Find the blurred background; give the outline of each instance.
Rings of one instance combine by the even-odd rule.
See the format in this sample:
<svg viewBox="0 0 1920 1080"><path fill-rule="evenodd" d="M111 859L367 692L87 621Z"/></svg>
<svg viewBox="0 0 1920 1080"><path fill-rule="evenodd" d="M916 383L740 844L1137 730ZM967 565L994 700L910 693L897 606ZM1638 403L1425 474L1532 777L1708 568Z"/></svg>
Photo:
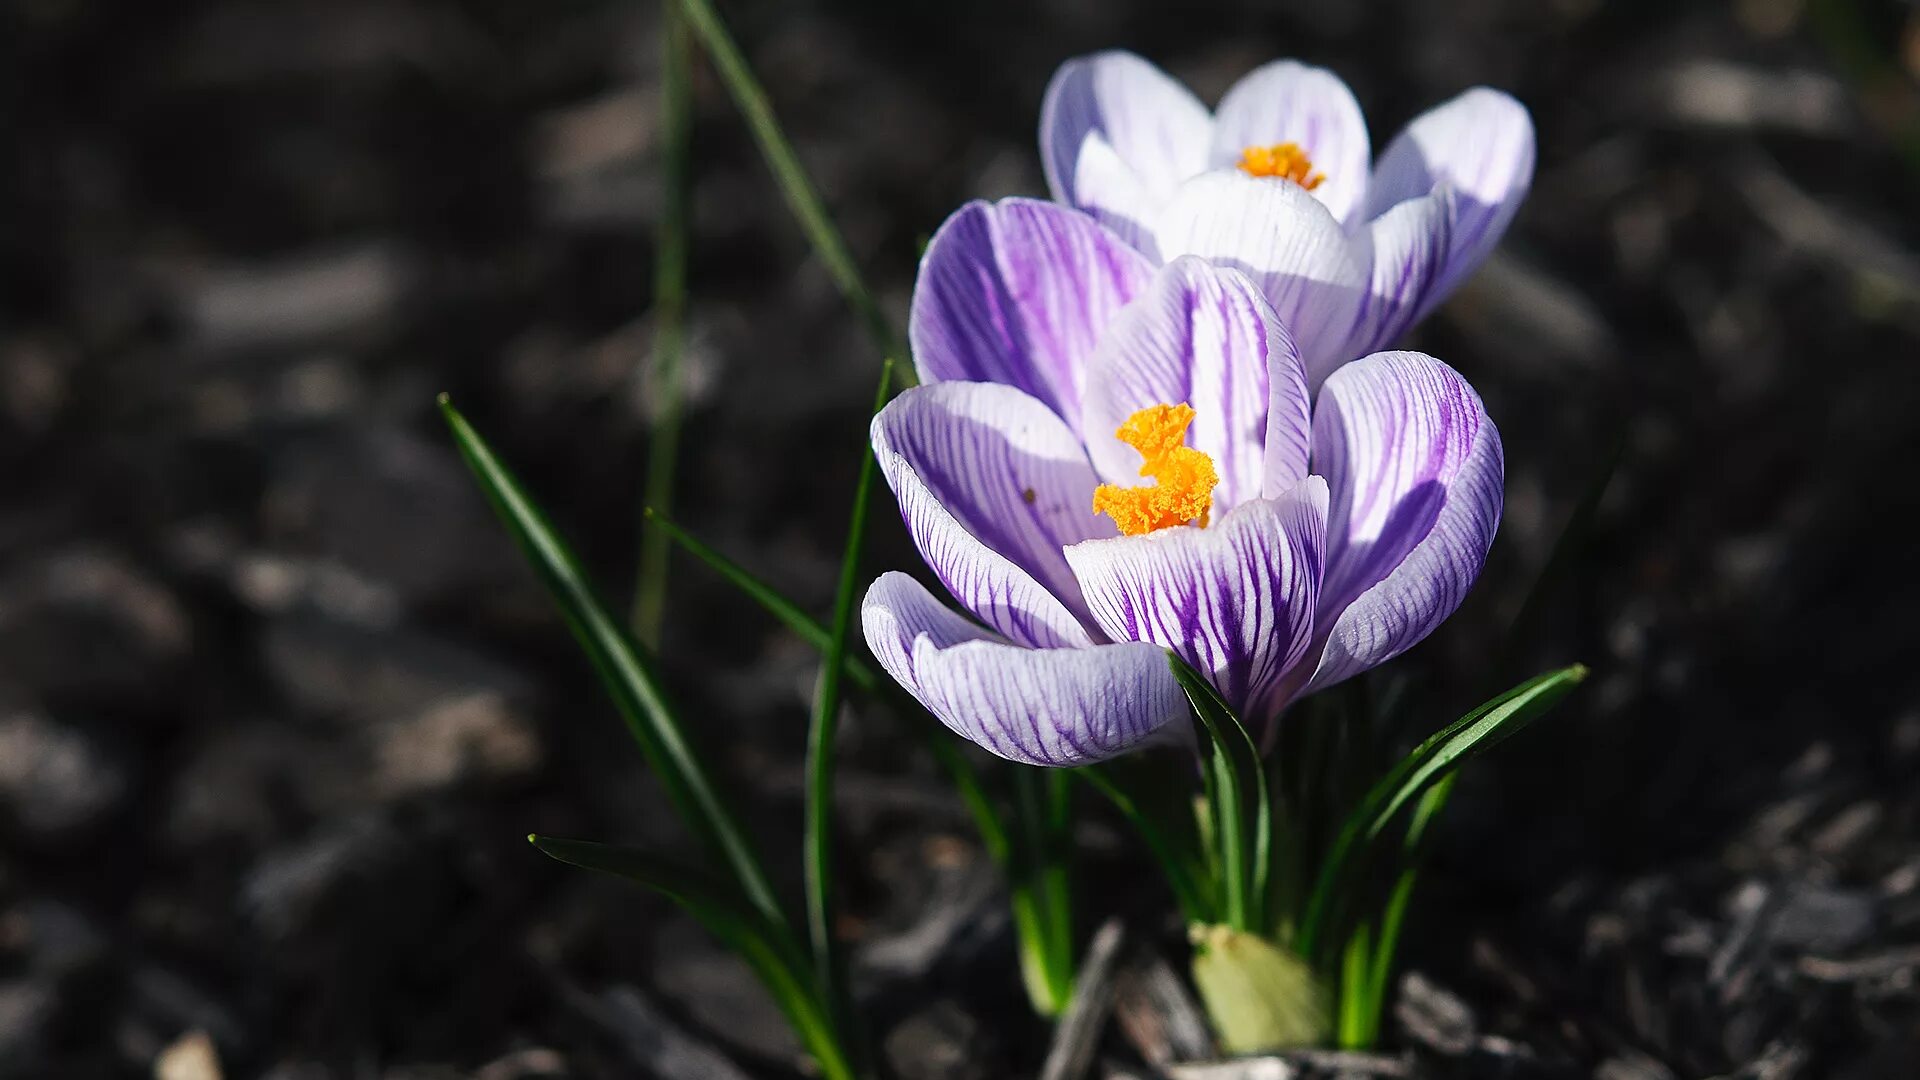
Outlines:
<svg viewBox="0 0 1920 1080"><path fill-rule="evenodd" d="M0 33L0 1077L191 1077L794 1077L794 1046L746 970L663 902L539 857L527 831L676 846L683 838L589 671L467 476L432 406L447 390L541 498L617 604L630 595L649 422L650 276L660 204L657 3L431 0L7 0ZM1507 440L1508 514L1486 576L1460 616L1408 657L1435 727L1496 688L1492 651L1564 523L1621 438L1621 466L1527 651L1526 667L1585 660L1596 675L1571 704L1467 773L1409 926L1406 993L1387 1039L1436 1076L1909 1077L1920 1054L1920 694L1914 518L1920 510L1920 25L1910 5L1859 0L1480 0L1347 3L730 0L721 6L886 308L902 323L919 243L965 198L1044 193L1034 139L1042 87L1062 59L1105 46L1136 48L1213 100L1243 71L1283 54L1334 68L1355 88L1379 147L1411 115L1477 82L1507 88L1532 108L1541 144L1536 188L1495 261L1412 339L1476 381ZM677 503L687 526L816 610L827 608L879 356L802 240L721 85L698 66L688 424ZM1020 998L1000 888L959 807L896 717L854 709L843 728L847 920L884 1058L902 1078L1031 1076L1048 1039ZM686 558L676 560L663 653L670 678L792 896L798 879L799 774L814 656L728 587ZM1129 914L1146 951L1183 965L1163 890L1126 835L1088 800L1085 920ZM917 565L883 496L869 555L873 570ZM1103 1055L1124 1063L1138 1050L1112 1032Z"/></svg>

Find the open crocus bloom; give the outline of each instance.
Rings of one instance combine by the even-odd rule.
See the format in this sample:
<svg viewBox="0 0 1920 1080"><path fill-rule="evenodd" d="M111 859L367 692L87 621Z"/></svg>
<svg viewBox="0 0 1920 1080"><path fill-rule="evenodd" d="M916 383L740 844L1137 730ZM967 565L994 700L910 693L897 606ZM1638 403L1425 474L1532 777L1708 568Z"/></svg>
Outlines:
<svg viewBox="0 0 1920 1080"><path fill-rule="evenodd" d="M1339 364L1386 345L1445 298L1496 245L1530 186L1535 157L1534 133L1526 109L1508 95L1488 88L1474 88L1414 119L1373 165L1365 120L1353 95L1337 75L1285 59L1257 68L1229 90L1213 114L1182 85L1136 54L1112 50L1071 60L1059 69L1045 94L1040 133L1043 163L1053 198L1091 213L1156 261L1194 253L1242 269L1258 283L1295 336L1315 387Z"/></svg>
<svg viewBox="0 0 1920 1080"><path fill-rule="evenodd" d="M1040 765L1083 765L1186 730L1187 705L1165 658L1168 649L1204 674L1251 725L1266 727L1289 701L1389 659L1420 640L1454 610L1478 573L1500 517L1504 465L1497 433L1471 386L1441 362L1417 353L1379 353L1339 369L1312 400L1295 343L1259 289L1239 271L1184 257L1158 268L1086 216L1044 201L1010 200L963 207L930 242L913 301L911 336L923 386L904 392L873 420L873 448L922 557L977 623L947 608L912 577L890 572L872 584L862 607L866 640L886 670L950 728L1005 758Z"/></svg>

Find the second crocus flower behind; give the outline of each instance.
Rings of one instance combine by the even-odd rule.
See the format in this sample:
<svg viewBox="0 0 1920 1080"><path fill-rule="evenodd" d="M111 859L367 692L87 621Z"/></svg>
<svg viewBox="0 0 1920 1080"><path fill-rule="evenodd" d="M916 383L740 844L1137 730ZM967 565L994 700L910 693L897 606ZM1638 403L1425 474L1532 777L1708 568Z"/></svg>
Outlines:
<svg viewBox="0 0 1920 1080"><path fill-rule="evenodd" d="M1070 59L1052 78L1044 100L1039 131L1043 163L1053 198L1092 214L1155 261L1192 253L1241 268L1253 278L1291 329L1315 387L1339 365L1387 345L1449 295L1495 247L1527 193L1534 169L1536 139L1526 109L1503 91L1477 86L1414 119L1374 163L1365 118L1350 89L1332 72L1286 59L1266 64L1237 81L1211 113L1187 88L1141 57L1121 50Z"/></svg>
<svg viewBox="0 0 1920 1080"><path fill-rule="evenodd" d="M1190 257L1156 265L1087 215L1045 202L1018 199L964 206L931 240L916 285L910 330L921 387L904 392L874 419L873 448L922 557L977 623L947 608L912 577L891 572L872 584L862 607L866 640L886 670L950 728L1004 758L1039 765L1082 765L1161 739L1186 737L1187 704L1164 658L1168 649L1206 676L1255 731L1271 725L1288 702L1388 660L1418 642L1454 610L1478 574L1500 518L1504 467L1498 435L1475 392L1457 373L1429 355L1377 353L1334 372L1313 400L1296 344L1260 288L1239 271Z"/></svg>

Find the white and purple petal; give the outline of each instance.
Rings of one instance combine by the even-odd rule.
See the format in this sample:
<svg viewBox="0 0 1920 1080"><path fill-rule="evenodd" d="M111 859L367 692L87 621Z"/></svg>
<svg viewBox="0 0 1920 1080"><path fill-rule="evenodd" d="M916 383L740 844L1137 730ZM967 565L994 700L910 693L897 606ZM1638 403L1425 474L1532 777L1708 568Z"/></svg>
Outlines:
<svg viewBox="0 0 1920 1080"><path fill-rule="evenodd" d="M1085 364L1106 324L1152 277L1153 263L1091 218L1066 207L1032 199L1007 199L995 204L973 201L954 213L935 234L923 257L911 304L909 338L921 382L962 381L995 382L1017 387L1047 404L1071 424L1078 424Z"/></svg>
<svg viewBox="0 0 1920 1080"><path fill-rule="evenodd" d="M1090 641L1083 627L1084 605L1061 548L1089 537L1112 534L1112 523L1091 514L1092 494L1098 483L1079 440L1049 408L1016 388L996 384L954 382L919 387L904 392L873 418L872 437L877 461L897 497L910 534L926 561L962 605L1013 641L1038 647L1084 645Z"/></svg>
<svg viewBox="0 0 1920 1080"><path fill-rule="evenodd" d="M1331 482L1326 574L1319 597L1318 636L1323 644L1308 690L1318 690L1392 658L1421 640L1455 610L1479 574L1499 522L1503 501L1504 465L1499 435L1476 392L1457 372L1424 353L1378 353L1335 371L1321 390L1314 417L1314 469Z"/></svg>
<svg viewBox="0 0 1920 1080"><path fill-rule="evenodd" d="M1448 269L1457 202L1451 190L1444 185L1431 194L1401 202L1365 226L1355 239L1367 247L1371 284L1355 320L1355 328L1345 351L1350 358L1374 353L1398 339L1428 307L1428 299ZM1317 372L1321 382L1331 371Z"/></svg>
<svg viewBox="0 0 1920 1080"><path fill-rule="evenodd" d="M1195 410L1186 444L1209 455L1219 472L1214 503L1221 511L1262 494L1270 398L1269 369L1276 353L1291 353L1292 347L1267 301L1244 275L1191 256L1170 261L1136 300L1120 312L1103 337L1089 366L1090 378L1084 398L1082 428L1095 469L1107 481L1126 486L1139 484L1140 453L1112 435L1134 412L1154 405L1187 403Z"/></svg>
<svg viewBox="0 0 1920 1080"><path fill-rule="evenodd" d="M1082 190L1076 175L1085 140L1098 136L1138 179L1141 188L1155 200L1164 200L1181 181L1205 169L1211 124L1209 111L1185 86L1131 51L1111 50L1072 59L1063 64L1049 82L1042 104L1040 134L1043 167L1053 198L1089 209L1094 206L1075 200Z"/></svg>
<svg viewBox="0 0 1920 1080"><path fill-rule="evenodd" d="M885 669L950 729L1003 758L1031 765L1062 767L1095 763L1164 739L1182 737L1179 722L1188 717L1188 706L1161 648L1141 643L1119 643L1068 649L1030 649L999 641L939 604L916 580L898 572L883 575L870 587L862 607L863 628L870 647Z"/></svg>
<svg viewBox="0 0 1920 1080"><path fill-rule="evenodd" d="M1438 277L1416 317L1424 316L1462 282L1496 246L1529 190L1535 165L1535 133L1526 107L1505 92L1477 86L1419 116L1395 138L1377 162L1368 199L1368 217L1377 217L1405 200L1426 195L1443 184L1455 193L1457 222L1453 230L1445 269Z"/></svg>
<svg viewBox="0 0 1920 1080"><path fill-rule="evenodd" d="M1169 649L1205 676L1248 719L1268 719L1281 705L1285 675L1309 650L1323 569L1328 503L1325 481L1311 476L1277 500L1251 500L1206 528L1178 527L1138 536L1085 542L1066 551L1097 623L1115 640L1147 641Z"/></svg>
<svg viewBox="0 0 1920 1080"><path fill-rule="evenodd" d="M1155 235L1160 254L1168 260L1188 253L1243 271L1259 286L1292 336L1311 377L1353 357L1345 351L1362 298L1369 286L1366 269L1358 260L1349 237L1323 204L1297 185L1250 177L1234 169L1207 173L1182 185L1156 222Z"/></svg>
<svg viewBox="0 0 1920 1080"><path fill-rule="evenodd" d="M1325 180L1311 192L1342 225L1350 225L1365 201L1372 155L1362 109L1345 83L1329 70L1280 59L1255 69L1229 89L1216 111L1209 166L1216 169L1236 166L1244 149L1292 142L1302 147Z"/></svg>
<svg viewBox="0 0 1920 1080"><path fill-rule="evenodd" d="M1157 247L1150 229L1164 198L1153 194L1100 133L1091 133L1083 141L1072 176L1071 198L1064 201L1088 214L1150 260L1158 262Z"/></svg>
<svg viewBox="0 0 1920 1080"><path fill-rule="evenodd" d="M1275 498L1309 475L1311 452L1311 395L1305 366L1291 335L1276 321L1279 348L1269 349L1268 381L1269 398L1264 446L1264 475L1262 497Z"/></svg>

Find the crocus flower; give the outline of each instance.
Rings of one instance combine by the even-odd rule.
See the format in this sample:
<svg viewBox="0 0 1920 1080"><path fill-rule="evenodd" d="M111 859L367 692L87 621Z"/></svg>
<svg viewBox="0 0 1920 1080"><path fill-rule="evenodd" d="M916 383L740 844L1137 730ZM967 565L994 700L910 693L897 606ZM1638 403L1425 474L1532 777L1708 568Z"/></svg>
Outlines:
<svg viewBox="0 0 1920 1080"><path fill-rule="evenodd" d="M1260 67L1233 85L1212 114L1189 90L1147 61L1129 52L1109 51L1070 60L1053 77L1044 99L1039 140L1052 197L1092 214L1156 261L1194 253L1242 269L1258 283L1295 336L1315 387L1339 364L1387 345L1447 296L1496 245L1530 186L1535 157L1534 133L1525 107L1501 91L1476 87L1416 118L1372 164L1367 126L1353 94L1332 72L1283 59Z"/></svg>
<svg viewBox="0 0 1920 1080"><path fill-rule="evenodd" d="M950 609L907 574L886 573L869 588L862 609L865 638L885 669L951 729L1007 759L1042 765L1087 764L1184 731L1187 706L1166 659L1168 649L1205 675L1251 725L1267 727L1290 701L1387 660L1415 644L1453 611L1477 575L1501 514L1503 463L1498 435L1471 386L1437 359L1411 352L1377 353L1334 372L1313 402L1296 344L1260 290L1241 272L1188 256L1159 267L1087 216L1050 202L1017 199L964 206L928 245L913 298L910 334L922 386L903 393L874 418L871 442L919 553L972 619Z"/></svg>

